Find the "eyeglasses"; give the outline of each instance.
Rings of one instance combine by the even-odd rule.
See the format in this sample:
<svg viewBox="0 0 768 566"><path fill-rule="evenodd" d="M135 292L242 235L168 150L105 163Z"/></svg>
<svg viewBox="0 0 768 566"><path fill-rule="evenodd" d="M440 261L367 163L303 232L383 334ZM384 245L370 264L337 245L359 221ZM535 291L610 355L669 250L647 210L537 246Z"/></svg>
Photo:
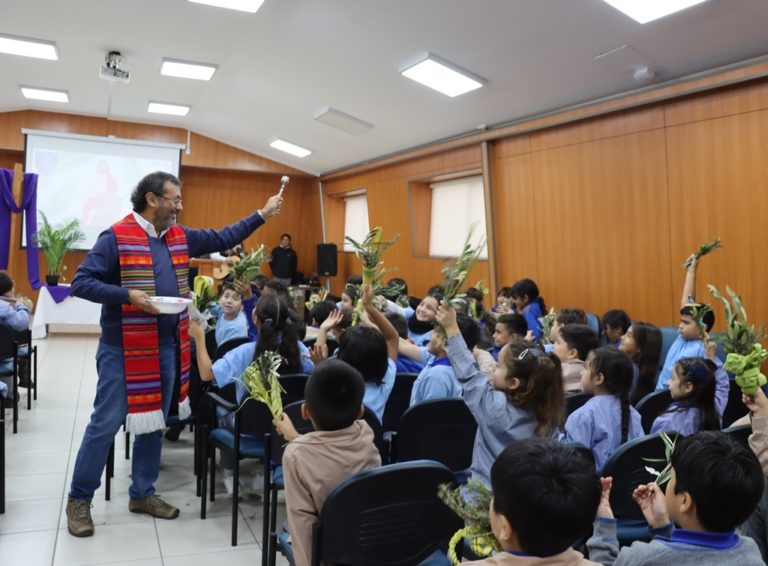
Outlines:
<svg viewBox="0 0 768 566"><path fill-rule="evenodd" d="M172 198L167 197L163 195L156 195L159 196L159 197L169 201L175 206L177 207L181 205L182 205L182 200L180 197Z"/></svg>
<svg viewBox="0 0 768 566"><path fill-rule="evenodd" d="M533 359L537 359L541 357L544 353L540 349L536 348L527 348L519 354L517 360Z"/></svg>

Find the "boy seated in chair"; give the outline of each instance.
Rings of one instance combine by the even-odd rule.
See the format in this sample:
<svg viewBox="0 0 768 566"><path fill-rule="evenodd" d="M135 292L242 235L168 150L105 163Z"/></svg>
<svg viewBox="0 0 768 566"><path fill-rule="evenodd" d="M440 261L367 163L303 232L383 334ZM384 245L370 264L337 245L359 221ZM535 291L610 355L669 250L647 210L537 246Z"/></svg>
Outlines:
<svg viewBox="0 0 768 566"><path fill-rule="evenodd" d="M489 511L492 531L504 550L491 557L466 564L496 566L510 565L575 566L595 565L570 547L588 535L600 498L601 490L592 454L582 447L563 445L551 439L533 437L528 439L513 442L496 459L491 469L491 481L493 497Z"/></svg>
<svg viewBox="0 0 768 566"><path fill-rule="evenodd" d="M603 478L603 494L594 528L594 535L588 543L590 558L604 565L722 565L755 566L764 564L757 546L753 540L739 535L735 529L749 517L761 498L764 484L763 472L756 456L748 449L721 432L704 431L678 440L671 457L672 473L664 492L656 483L638 486L633 495L650 526L654 539L648 543L638 541L620 550L616 534L617 528L610 505L611 478Z"/></svg>
<svg viewBox="0 0 768 566"><path fill-rule="evenodd" d="M301 410L303 418L312 422L315 431L300 436L286 415L274 423L280 434L289 442L283 454L283 465L288 523L296 566L307 566L311 559L312 525L317 521L326 498L339 483L355 473L381 465L380 454L374 443L373 431L364 420L360 420L364 413L363 400L365 385L362 377L358 371L343 361L330 358L318 364L305 385L305 398Z"/></svg>
<svg viewBox="0 0 768 566"><path fill-rule="evenodd" d="M3 270L0 274L0 323L17 332L23 331L29 328L30 315L33 305L32 301L26 298L16 297L14 291L14 281L8 272ZM18 352L20 370L19 385L23 387L29 387L29 368L27 347L23 346ZM12 373L13 359L0 360L0 375L4 376ZM0 382L0 390L5 390L5 383Z"/></svg>

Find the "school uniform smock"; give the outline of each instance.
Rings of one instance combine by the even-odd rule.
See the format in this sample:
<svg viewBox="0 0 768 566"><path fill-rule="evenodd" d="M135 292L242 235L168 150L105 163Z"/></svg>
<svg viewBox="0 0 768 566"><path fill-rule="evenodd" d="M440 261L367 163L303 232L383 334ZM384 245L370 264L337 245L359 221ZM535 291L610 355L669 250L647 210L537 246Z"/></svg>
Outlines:
<svg viewBox="0 0 768 566"><path fill-rule="evenodd" d="M679 334L670 347L668 352L661 372L658 378L655 391L667 389L669 380L671 377L674 366L679 359L691 357L706 357L706 353L703 341L698 339L694 340L685 340Z"/></svg>

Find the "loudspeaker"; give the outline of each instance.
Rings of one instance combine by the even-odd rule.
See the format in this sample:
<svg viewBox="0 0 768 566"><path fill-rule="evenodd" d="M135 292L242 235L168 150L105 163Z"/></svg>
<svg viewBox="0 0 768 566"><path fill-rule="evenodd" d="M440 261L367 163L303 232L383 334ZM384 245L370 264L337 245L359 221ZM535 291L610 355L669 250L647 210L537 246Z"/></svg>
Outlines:
<svg viewBox="0 0 768 566"><path fill-rule="evenodd" d="M317 272L319 275L330 276L337 276L337 254L338 252L336 244L317 244Z"/></svg>

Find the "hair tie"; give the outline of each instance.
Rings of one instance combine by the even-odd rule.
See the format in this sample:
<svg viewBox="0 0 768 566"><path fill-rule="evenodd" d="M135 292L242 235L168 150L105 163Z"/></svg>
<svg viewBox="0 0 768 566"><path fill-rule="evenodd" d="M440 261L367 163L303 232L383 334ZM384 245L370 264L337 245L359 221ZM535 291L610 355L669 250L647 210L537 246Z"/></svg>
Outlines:
<svg viewBox="0 0 768 566"><path fill-rule="evenodd" d="M264 325L271 326L275 323L274 322L272 318L268 318L263 321L263 323Z"/></svg>

